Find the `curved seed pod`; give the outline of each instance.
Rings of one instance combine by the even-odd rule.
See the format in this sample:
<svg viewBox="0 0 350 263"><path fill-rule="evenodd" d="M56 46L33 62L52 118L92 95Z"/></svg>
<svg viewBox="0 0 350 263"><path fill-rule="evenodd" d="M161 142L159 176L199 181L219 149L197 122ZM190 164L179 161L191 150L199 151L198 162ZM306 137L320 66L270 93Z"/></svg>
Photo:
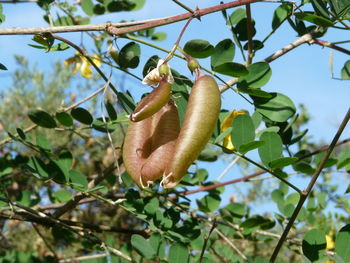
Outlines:
<svg viewBox="0 0 350 263"><path fill-rule="evenodd" d="M137 122L145 119L151 116L158 111L169 101L171 93L171 85L167 82L166 78L162 78L162 79L159 84L147 97L143 98L134 111L131 115L130 118L133 122Z"/></svg>
<svg viewBox="0 0 350 263"><path fill-rule="evenodd" d="M210 76L201 74L197 72L197 78L191 91L186 112L181 130L175 146L174 154L170 162L167 166L163 175L163 179L162 183L164 188L170 188L175 186L179 182L186 172L189 167L198 156L207 143L217 123L218 118L221 105L221 98L218 86L214 79Z"/></svg>
<svg viewBox="0 0 350 263"><path fill-rule="evenodd" d="M175 143L179 133L179 121L177 109L173 101L170 101L156 113L149 118L138 122L130 122L126 135L124 143L123 152L124 165L126 170L130 175L134 182L140 187L146 187L150 181L158 180L163 174L165 167L172 155Z"/></svg>
<svg viewBox="0 0 350 263"><path fill-rule="evenodd" d="M154 115L153 122L153 126L154 130L150 140L152 145L151 150L151 154L141 168L141 172L142 184L148 186L148 182L157 180L162 177L166 166L171 160L175 146L175 143L180 131L178 111L173 101L169 101L169 103L162 108L158 113Z"/></svg>
<svg viewBox="0 0 350 263"><path fill-rule="evenodd" d="M151 137L152 118L148 118L144 120L136 123L132 122L129 124L124 141L123 150L123 160L125 168L128 173L131 177L134 182L139 186L141 186L140 181L140 171L146 159L151 153L151 145L149 141L150 135Z"/></svg>

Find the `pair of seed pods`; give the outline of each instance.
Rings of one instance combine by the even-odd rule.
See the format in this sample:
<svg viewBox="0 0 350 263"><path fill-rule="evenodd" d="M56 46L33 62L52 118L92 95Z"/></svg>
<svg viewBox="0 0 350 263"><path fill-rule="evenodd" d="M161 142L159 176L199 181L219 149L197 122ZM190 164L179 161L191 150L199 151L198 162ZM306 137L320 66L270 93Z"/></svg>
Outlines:
<svg viewBox="0 0 350 263"><path fill-rule="evenodd" d="M155 89L139 103L135 110L130 117L131 121L128 127L123 148L123 156L125 168L135 183L140 187L148 187L150 183L158 179L163 178L161 185L165 188L171 188L177 185L184 175L189 167L196 159L207 143L217 123L221 105L221 98L219 89L217 84L211 76L202 74L199 70L196 70L196 79L191 91L182 127L180 128L178 113L176 105L171 99L171 86L164 77Z"/></svg>

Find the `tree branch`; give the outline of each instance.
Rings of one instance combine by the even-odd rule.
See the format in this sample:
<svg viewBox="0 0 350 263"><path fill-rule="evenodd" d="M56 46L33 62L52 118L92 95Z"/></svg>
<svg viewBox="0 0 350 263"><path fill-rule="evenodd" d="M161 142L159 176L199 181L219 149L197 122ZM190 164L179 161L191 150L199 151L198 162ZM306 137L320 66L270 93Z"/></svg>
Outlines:
<svg viewBox="0 0 350 263"><path fill-rule="evenodd" d="M58 218L65 213L70 210L76 207L82 199L83 199L88 196L84 193L78 193L69 201L64 205L57 209L53 214L53 218ZM95 178L89 182L88 187L88 189L91 189L96 186L110 173L116 168L113 163L108 167L100 174ZM122 161L122 158L118 158L118 165L121 165Z"/></svg>
<svg viewBox="0 0 350 263"><path fill-rule="evenodd" d="M284 242L287 237L289 232L295 221L303 205L310 193L319 176L325 165L329 157L336 145L336 144L345 128L350 118L350 108L349 108L330 145L326 153L322 159L317 169L311 179L307 187L303 192L295 209L282 234L276 246L270 259L271 263L275 262L278 254Z"/></svg>
<svg viewBox="0 0 350 263"><path fill-rule="evenodd" d="M311 44L317 44L323 47L327 47L341 52L345 54L350 55L350 50L344 48L331 43L330 42L317 39L313 39L311 42Z"/></svg>

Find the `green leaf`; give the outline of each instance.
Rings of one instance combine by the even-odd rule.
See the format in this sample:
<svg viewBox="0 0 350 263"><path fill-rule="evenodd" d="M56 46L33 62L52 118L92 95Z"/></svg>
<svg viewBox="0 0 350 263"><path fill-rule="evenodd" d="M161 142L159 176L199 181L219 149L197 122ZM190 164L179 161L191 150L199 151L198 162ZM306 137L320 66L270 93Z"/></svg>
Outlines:
<svg viewBox="0 0 350 263"><path fill-rule="evenodd" d="M264 46L263 42L262 42L259 40L253 40L252 43L252 47L253 51L256 51L262 49ZM244 50L248 50L248 42L245 44L244 44L243 48Z"/></svg>
<svg viewBox="0 0 350 263"><path fill-rule="evenodd" d="M295 13L295 15L298 19L302 20L307 21L316 25L318 25L324 27L329 27L333 26L333 22L332 21L320 16L314 14L309 12L298 12L300 13Z"/></svg>
<svg viewBox="0 0 350 263"><path fill-rule="evenodd" d="M340 169L348 165L349 163L350 165L350 150L346 149L344 150L339 154L338 158L337 169Z"/></svg>
<svg viewBox="0 0 350 263"><path fill-rule="evenodd" d="M71 116L76 120L82 123L87 125L91 125L93 121L93 118L91 114L86 109L79 107L71 110Z"/></svg>
<svg viewBox="0 0 350 263"><path fill-rule="evenodd" d="M64 43L59 43L51 47L48 51L50 52L63 51L68 49L71 47L68 44Z"/></svg>
<svg viewBox="0 0 350 263"><path fill-rule="evenodd" d="M38 137L37 135L36 142L37 146L39 146L42 150L47 151L51 151L51 147L49 142L45 136L41 135L39 135Z"/></svg>
<svg viewBox="0 0 350 263"><path fill-rule="evenodd" d="M244 217L247 213L247 210L244 205L243 205L239 203L231 203L224 208L234 217L240 218Z"/></svg>
<svg viewBox="0 0 350 263"><path fill-rule="evenodd" d="M96 15L101 15L105 13L106 12L106 8L102 5L100 4L96 4L93 8L93 13Z"/></svg>
<svg viewBox="0 0 350 263"><path fill-rule="evenodd" d="M57 112L55 115L55 116L59 123L67 127L74 125L73 124L73 120L70 114L69 114L65 112Z"/></svg>
<svg viewBox="0 0 350 263"><path fill-rule="evenodd" d="M229 25L229 26L238 24L242 19L246 18L246 10L243 8L237 8L230 16L226 24Z"/></svg>
<svg viewBox="0 0 350 263"><path fill-rule="evenodd" d="M140 45L134 42L130 42L127 44L121 49L119 53L119 57L118 62L119 60L119 65L123 68L136 68L139 64L140 60L140 56L141 52Z"/></svg>
<svg viewBox="0 0 350 263"><path fill-rule="evenodd" d="M69 173L70 180L73 186L76 190L81 191L82 189L82 191L86 190L88 186L88 182L85 176L78 171L74 170L70 170Z"/></svg>
<svg viewBox="0 0 350 263"><path fill-rule="evenodd" d="M110 122L109 118L105 118L105 122L106 121L105 123L102 118L98 118L93 121L92 126L95 130L106 133L108 132L112 132L116 130L118 126L118 124L114 123L114 124Z"/></svg>
<svg viewBox="0 0 350 263"><path fill-rule="evenodd" d="M266 84L268 83L272 74L271 68L267 62L258 62L253 64L252 64L247 67L248 73L248 74L244 76L239 78L237 85L238 88L251 88L256 89L260 88Z"/></svg>
<svg viewBox="0 0 350 263"><path fill-rule="evenodd" d="M294 163L299 159L295 157L282 157L277 159L276 159L270 162L269 165L271 169L282 168L286 166L290 165Z"/></svg>
<svg viewBox="0 0 350 263"><path fill-rule="evenodd" d="M214 51L214 48L208 41L200 39L195 39L187 42L184 47L184 51L194 58L204 58L208 57L212 55Z"/></svg>
<svg viewBox="0 0 350 263"><path fill-rule="evenodd" d="M152 70L157 67L157 64L160 58L159 56L155 55L154 55L150 57L145 64L143 68L142 75L143 73L143 77L144 77Z"/></svg>
<svg viewBox="0 0 350 263"><path fill-rule="evenodd" d="M238 149L238 151L242 153L243 154L244 154L250 151L260 147L266 142L262 141L252 141L250 142L249 142L245 144L241 144Z"/></svg>
<svg viewBox="0 0 350 263"><path fill-rule="evenodd" d="M30 110L28 114L28 116L32 122L33 122L39 126L46 128L54 128L56 127L56 123L55 121L50 114L44 111L40 110Z"/></svg>
<svg viewBox="0 0 350 263"><path fill-rule="evenodd" d="M232 127L230 127L228 128L217 136L214 142L215 143L220 143L227 135L231 133L232 129Z"/></svg>
<svg viewBox="0 0 350 263"><path fill-rule="evenodd" d="M127 93L118 92L117 94L118 102L127 113L130 114L134 111L135 107L136 107L134 102L131 96Z"/></svg>
<svg viewBox="0 0 350 263"><path fill-rule="evenodd" d="M0 64L0 70L8 70L6 66L1 63Z"/></svg>
<svg viewBox="0 0 350 263"><path fill-rule="evenodd" d="M231 138L232 142L236 149L240 149L239 148L242 144L246 144L254 140L255 136L255 127L251 118L248 114L244 114L240 115L237 115L234 120L232 124Z"/></svg>
<svg viewBox="0 0 350 263"><path fill-rule="evenodd" d="M274 12L272 23L272 29L275 30L287 19L287 17L291 15L292 7L292 5L286 3L284 3L279 6L279 8L278 6Z"/></svg>
<svg viewBox="0 0 350 263"><path fill-rule="evenodd" d="M321 16L327 19L329 18L329 12L327 8L326 1L320 0L311 0L311 3L317 15Z"/></svg>
<svg viewBox="0 0 350 263"><path fill-rule="evenodd" d="M3 8L1 3L0 5L0 24L4 22L5 20L5 15L3 13Z"/></svg>
<svg viewBox="0 0 350 263"><path fill-rule="evenodd" d="M61 189L53 193L53 195L57 200L59 202L65 202L69 201L72 197L72 193L67 190Z"/></svg>
<svg viewBox="0 0 350 263"><path fill-rule="evenodd" d="M169 252L168 258L168 262L175 263L183 263L188 262L189 255L190 255L187 247L181 243L175 243L170 247Z"/></svg>
<svg viewBox="0 0 350 263"><path fill-rule="evenodd" d="M65 26L74 25L73 19L69 16L58 16L58 19L53 22L54 26Z"/></svg>
<svg viewBox="0 0 350 263"><path fill-rule="evenodd" d="M272 161L276 159L281 157L283 148L282 147L282 141L280 137L277 133L271 132L265 132L260 136L260 140L265 142L262 146L258 148L259 155L262 161L265 165L267 165Z"/></svg>
<svg viewBox="0 0 350 263"><path fill-rule="evenodd" d="M67 170L71 169L71 168L73 164L73 156L71 152L67 150L64 150L60 152L58 156L59 156L59 161Z"/></svg>
<svg viewBox="0 0 350 263"><path fill-rule="evenodd" d="M340 229L336 237L335 246L335 251L345 262L349 262L350 260L350 225L348 224Z"/></svg>
<svg viewBox="0 0 350 263"><path fill-rule="evenodd" d="M180 127L181 127L183 122L187 107L188 101L188 97L189 97L188 93L184 92L175 92L173 95L175 103L176 103L178 110L179 119L180 123Z"/></svg>
<svg viewBox="0 0 350 263"><path fill-rule="evenodd" d="M207 212L212 212L216 210L219 206L221 201L220 196L219 196L215 194L210 194L205 196L199 200L196 200L198 206L200 211Z"/></svg>
<svg viewBox="0 0 350 263"><path fill-rule="evenodd" d="M145 205L144 209L145 213L149 215L154 215L159 209L159 202L157 198L153 198Z"/></svg>
<svg viewBox="0 0 350 263"><path fill-rule="evenodd" d="M16 128L17 133L19 137L23 140L27 139L26 138L26 135L22 129L18 128Z"/></svg>
<svg viewBox="0 0 350 263"><path fill-rule="evenodd" d="M208 148L205 148L200 154L198 157L198 160L203 161L209 162L213 162L217 160L218 158L218 154L216 150Z"/></svg>
<svg viewBox="0 0 350 263"><path fill-rule="evenodd" d="M94 13L94 6L92 0L82 0L80 5L81 5L82 10L89 16L92 16Z"/></svg>
<svg viewBox="0 0 350 263"><path fill-rule="evenodd" d="M28 164L27 162L27 168L32 172L34 176L38 177L40 179L45 179L49 178L49 175L46 169L46 165L42 160L37 157L32 157L29 160Z"/></svg>
<svg viewBox="0 0 350 263"><path fill-rule="evenodd" d="M302 249L305 256L312 262L316 261L322 258L323 254L325 251L326 247L326 243L325 232L317 229L313 229L306 233L306 234L303 240L302 245Z"/></svg>
<svg viewBox="0 0 350 263"><path fill-rule="evenodd" d="M248 19L246 18L241 19L234 28L234 32L235 32L238 38L238 40L243 41L247 41L248 39L248 34L247 27ZM252 19L250 26L251 24L251 37L254 37L256 33L255 25L255 21L253 20Z"/></svg>
<svg viewBox="0 0 350 263"><path fill-rule="evenodd" d="M213 70L221 74L230 76L235 77L239 77L244 76L248 74L248 72L247 68L243 65L238 63L232 62L225 62L225 63L218 65L213 68Z"/></svg>
<svg viewBox="0 0 350 263"><path fill-rule="evenodd" d="M240 85L238 89L239 91L239 92L248 94L255 97L265 98L268 99L272 97L271 94L260 89L250 88L248 86L248 88L243 85Z"/></svg>
<svg viewBox="0 0 350 263"><path fill-rule="evenodd" d="M133 234L131 238L131 243L132 245L139 254L143 257L147 259L150 259L154 257L156 253L156 252L147 240L140 235L136 234Z"/></svg>
<svg viewBox="0 0 350 263"><path fill-rule="evenodd" d="M117 118L117 113L113 105L110 101L106 101L105 103L105 107L107 111L108 115L111 120L116 120Z"/></svg>
<svg viewBox="0 0 350 263"><path fill-rule="evenodd" d="M146 1L147 0L132 0L132 1L135 5L132 10L135 11L137 11L143 8Z"/></svg>
<svg viewBox="0 0 350 263"><path fill-rule="evenodd" d="M65 184L68 180L69 182L69 176L68 169L59 161L52 160L46 165L46 169L50 176L55 182L61 184Z"/></svg>
<svg viewBox="0 0 350 263"><path fill-rule="evenodd" d="M344 80L350 80L350 60L348 60L344 65L341 71L341 79Z"/></svg>
<svg viewBox="0 0 350 263"><path fill-rule="evenodd" d="M272 97L270 99L266 99L254 97L253 100L257 111L262 115L273 121L282 122L286 121L290 118L295 114L296 110L295 106L292 100L288 97L280 93L270 93Z"/></svg>
<svg viewBox="0 0 350 263"><path fill-rule="evenodd" d="M152 40L157 41L162 41L166 39L167 38L167 34L164 32L157 32L153 34L151 38Z"/></svg>
<svg viewBox="0 0 350 263"><path fill-rule="evenodd" d="M214 49L214 53L211 56L211 67L213 68L218 65L222 64L226 62L230 62L233 60L235 53L235 46L231 39L224 39L217 44Z"/></svg>

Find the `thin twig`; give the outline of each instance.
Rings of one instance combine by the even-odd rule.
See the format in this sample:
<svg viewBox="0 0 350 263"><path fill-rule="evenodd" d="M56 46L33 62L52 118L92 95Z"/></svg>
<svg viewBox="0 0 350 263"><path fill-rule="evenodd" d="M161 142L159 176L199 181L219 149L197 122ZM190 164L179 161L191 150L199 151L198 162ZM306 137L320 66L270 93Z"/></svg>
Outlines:
<svg viewBox="0 0 350 263"><path fill-rule="evenodd" d="M140 25L128 27L121 28L110 26L107 27L106 30L108 33L113 34L117 36L120 36L124 34L131 33L142 30L144 30L156 27L173 23L185 20L193 16L193 12L191 12L171 17L166 18L168 19L161 19L151 22ZM198 9L198 16L202 16L213 13L223 10L243 5L251 3L259 2L262 0L241 0L239 1L233 1L228 3L224 3L206 8L202 9Z"/></svg>
<svg viewBox="0 0 350 263"><path fill-rule="evenodd" d="M179 1L177 0L171 0L174 2L178 5L183 8L187 11L193 14L196 12L192 9L188 7Z"/></svg>
<svg viewBox="0 0 350 263"><path fill-rule="evenodd" d="M277 178L281 181L283 182L300 194L301 194L301 190L297 187L285 179L280 176L269 169L266 168L262 165L261 165L248 157L242 154L236 153L239 156L244 159L258 167L263 170L269 173L273 176Z"/></svg>
<svg viewBox="0 0 350 263"><path fill-rule="evenodd" d="M222 233L217 229L214 229L215 232L230 246L242 259L247 260L247 258L233 243L230 239L229 239Z"/></svg>
<svg viewBox="0 0 350 263"><path fill-rule="evenodd" d="M201 263L203 259L204 253L205 252L208 241L211 234L215 228L216 226L216 218L214 217L211 228L210 229L208 233L205 238L203 246L201 252L199 260L199 263Z"/></svg>
<svg viewBox="0 0 350 263"><path fill-rule="evenodd" d="M330 42L317 39L313 39L311 42L311 44L317 44L323 47L327 47L341 52L345 54L350 55L350 50L344 48L331 43Z"/></svg>
<svg viewBox="0 0 350 263"><path fill-rule="evenodd" d="M46 239L42 234L37 226L33 223L32 224L32 225L37 234L38 234L43 241L47 247L53 254L56 259L58 259L58 254L57 256L56 252L51 246Z"/></svg>
<svg viewBox="0 0 350 263"><path fill-rule="evenodd" d="M63 263L78 262L85 260L89 260L94 259L107 257L110 254L106 252L104 252L102 253L92 255L82 256L71 258L70 258L59 260L59 263Z"/></svg>
<svg viewBox="0 0 350 263"><path fill-rule="evenodd" d="M219 181L229 172L229 171L237 162L240 158L240 156L236 156L230 163L226 168L225 166L225 168L221 174L214 180Z"/></svg>
<svg viewBox="0 0 350 263"><path fill-rule="evenodd" d="M336 145L336 144L345 128L350 118L350 108L349 108L330 145L326 153L322 159L320 163L310 181L307 187L303 192L294 211L283 232L276 246L270 259L271 263L275 262L278 254L284 242L287 237L289 232L295 221L303 205L311 191L317 180L327 161L329 157Z"/></svg>
<svg viewBox="0 0 350 263"><path fill-rule="evenodd" d="M27 207L17 202L14 202L6 198L0 196L0 201L2 201L8 203L12 206L18 207L22 209L35 216L43 218L52 223L61 227L69 230L73 232L79 236L88 240L92 243L94 244L98 244L102 246L104 246L110 251L118 256L120 256L129 261L132 261L131 258L120 251L114 248L107 246L96 236L86 232L77 230L74 228L66 224L60 220L52 217L49 215L45 213L37 211L29 207Z"/></svg>

